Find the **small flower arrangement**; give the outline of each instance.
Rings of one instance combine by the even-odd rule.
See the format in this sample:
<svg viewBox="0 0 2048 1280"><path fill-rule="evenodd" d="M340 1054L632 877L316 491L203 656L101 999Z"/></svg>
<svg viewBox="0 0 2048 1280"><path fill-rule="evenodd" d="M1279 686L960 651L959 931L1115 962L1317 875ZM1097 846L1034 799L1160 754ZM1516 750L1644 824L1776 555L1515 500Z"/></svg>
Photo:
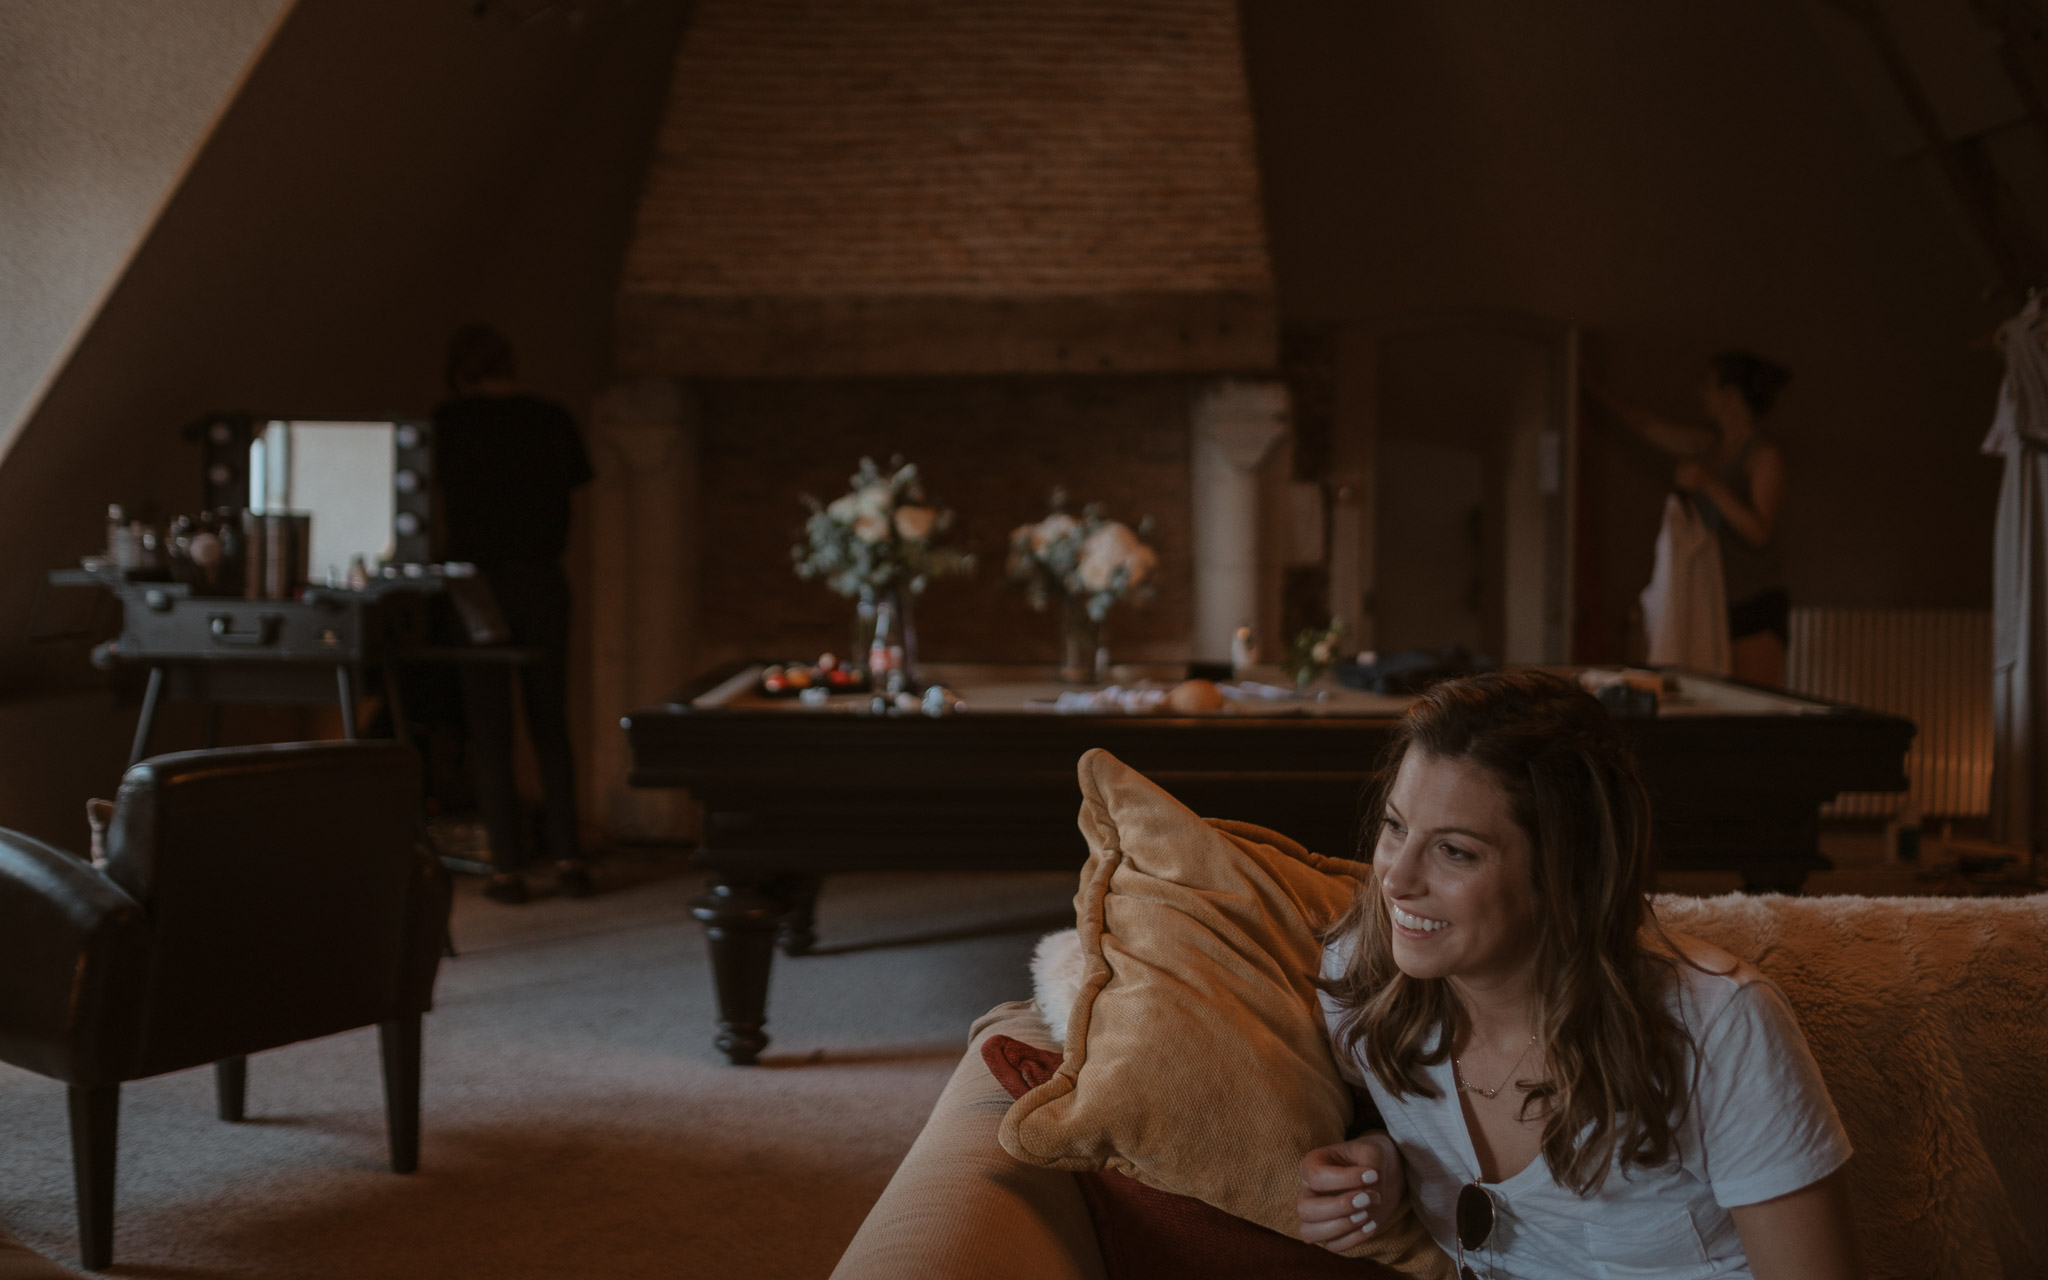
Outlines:
<svg viewBox="0 0 2048 1280"><path fill-rule="evenodd" d="M1324 673L1336 660L1340 648L1349 636L1348 626L1342 619L1333 617L1328 628L1307 628L1298 633L1290 645L1284 667L1294 680L1297 688L1304 688Z"/></svg>
<svg viewBox="0 0 2048 1280"><path fill-rule="evenodd" d="M1010 579L1025 586L1032 608L1042 611L1055 596L1084 609L1089 621L1100 624L1116 602L1129 597L1141 601L1150 599L1159 556L1149 542L1152 521L1148 518L1135 529L1105 516L1099 504L1089 504L1078 518L1066 512L1066 493L1057 489L1052 493L1049 515L1034 523L1020 526L1012 532L1007 568Z"/></svg>
<svg viewBox="0 0 2048 1280"><path fill-rule="evenodd" d="M804 540L791 547L795 570L802 580L822 579L833 591L847 597L878 596L894 590L914 596L921 594L933 577L973 572L973 555L937 541L952 525L953 511L928 502L916 465L894 458L886 475L871 458L863 457L847 493L825 505L807 493L802 499L812 512L804 525Z"/></svg>

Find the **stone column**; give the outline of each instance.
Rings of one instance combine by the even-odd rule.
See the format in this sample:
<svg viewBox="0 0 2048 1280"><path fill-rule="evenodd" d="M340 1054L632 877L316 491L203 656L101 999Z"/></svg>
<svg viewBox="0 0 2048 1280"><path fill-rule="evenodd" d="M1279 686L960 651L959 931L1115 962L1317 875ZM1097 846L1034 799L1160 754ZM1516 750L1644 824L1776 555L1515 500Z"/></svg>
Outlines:
<svg viewBox="0 0 2048 1280"><path fill-rule="evenodd" d="M650 378L616 385L599 398L592 415L591 451L596 477L590 489L592 519L591 606L594 812L608 839L664 840L693 835L694 817L686 797L677 792L634 789L626 784L631 761L620 719L635 708L663 699L694 674L697 537L695 525L697 469L693 406L684 387L672 379Z"/></svg>
<svg viewBox="0 0 2048 1280"><path fill-rule="evenodd" d="M1194 555L1194 627L1190 650L1197 661L1229 661L1232 637L1239 626L1260 622L1261 468L1290 430L1287 389L1280 383L1230 380L1199 391L1192 408L1192 511ZM1258 636L1266 661L1276 660L1278 636Z"/></svg>

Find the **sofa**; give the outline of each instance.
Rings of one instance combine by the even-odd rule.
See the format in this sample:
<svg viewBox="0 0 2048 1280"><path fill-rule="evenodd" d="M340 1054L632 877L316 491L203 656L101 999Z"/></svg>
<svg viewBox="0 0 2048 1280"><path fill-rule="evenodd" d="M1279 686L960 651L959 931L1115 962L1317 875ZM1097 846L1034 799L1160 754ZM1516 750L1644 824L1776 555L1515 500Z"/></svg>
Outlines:
<svg viewBox="0 0 2048 1280"><path fill-rule="evenodd" d="M77 1280L77 1274L31 1250L4 1229L0 1227L0 1280Z"/></svg>
<svg viewBox="0 0 2048 1280"><path fill-rule="evenodd" d="M1750 959L1787 991L1857 1150L1848 1173L1871 1276L1919 1279L2048 1276L2048 967L2048 896L2010 899L1730 896L1707 899L1660 897L1657 911L1668 926ZM1017 1158L998 1139L1013 1100L983 1058L982 1045L996 1035L1059 1050L1037 999L1000 1005L974 1023L968 1048L924 1128L833 1272L834 1280L1101 1280L1110 1276L1076 1174Z"/></svg>

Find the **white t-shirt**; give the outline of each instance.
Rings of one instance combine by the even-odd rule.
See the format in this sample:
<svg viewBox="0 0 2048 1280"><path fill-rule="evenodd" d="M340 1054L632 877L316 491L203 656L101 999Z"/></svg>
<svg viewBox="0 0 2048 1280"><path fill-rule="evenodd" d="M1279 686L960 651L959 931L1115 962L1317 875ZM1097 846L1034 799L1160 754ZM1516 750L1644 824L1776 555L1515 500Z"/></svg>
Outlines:
<svg viewBox="0 0 2048 1280"><path fill-rule="evenodd" d="M1696 940L1680 939L1685 953L1712 973L1680 965L1670 1004L1699 1050L1696 1086L1677 1134L1677 1156L1660 1170L1614 1167L1599 1190L1584 1198L1555 1182L1541 1154L1504 1182L1486 1184L1496 1206L1496 1225L1486 1247L1464 1255L1477 1276L1511 1280L1618 1280L1631 1276L1667 1280L1749 1280L1752 1275L1729 1209L1771 1199L1810 1185L1844 1164L1851 1147L1783 992L1750 966ZM1456 1258L1455 1203L1462 1187L1481 1178L1449 1061L1422 1070L1441 1096L1394 1098L1366 1066L1360 1055L1336 1055L1344 1077L1370 1091L1404 1160L1407 1192L1422 1222L1441 1248ZM1341 975L1348 957L1332 947L1324 955L1325 977ZM1333 1034L1338 1011L1327 993L1321 1000Z"/></svg>

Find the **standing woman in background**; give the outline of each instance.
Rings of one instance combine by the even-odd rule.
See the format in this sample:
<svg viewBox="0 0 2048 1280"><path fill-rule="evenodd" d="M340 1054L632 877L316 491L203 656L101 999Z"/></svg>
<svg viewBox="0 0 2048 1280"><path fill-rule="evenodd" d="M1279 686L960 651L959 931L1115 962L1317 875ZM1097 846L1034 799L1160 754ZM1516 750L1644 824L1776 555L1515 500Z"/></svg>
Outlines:
<svg viewBox="0 0 2048 1280"><path fill-rule="evenodd" d="M1785 484L1785 469L1780 448L1757 428L1790 378L1786 368L1746 351L1728 350L1713 356L1699 396L1712 428L1675 423L1613 397L1603 386L1586 379L1588 393L1646 441L1680 458L1674 479L1676 489L1706 499L1698 505L1701 518L1718 534L1728 605L1733 676L1772 687L1782 686L1789 631L1789 600L1775 536Z"/></svg>

